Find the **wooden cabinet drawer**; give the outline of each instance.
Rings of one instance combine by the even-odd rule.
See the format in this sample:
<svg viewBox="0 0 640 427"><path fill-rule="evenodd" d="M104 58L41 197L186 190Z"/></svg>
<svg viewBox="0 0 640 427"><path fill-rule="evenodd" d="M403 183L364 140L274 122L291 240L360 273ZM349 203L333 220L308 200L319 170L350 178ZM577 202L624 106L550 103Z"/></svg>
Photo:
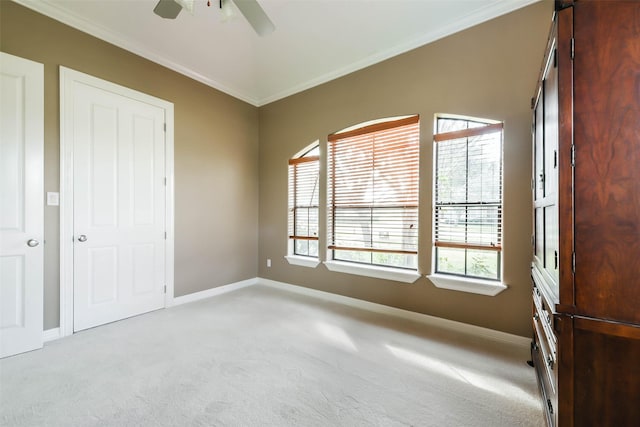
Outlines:
<svg viewBox="0 0 640 427"><path fill-rule="evenodd" d="M557 365L557 338L553 329L553 312L533 278L532 294L533 298L532 311L532 322L534 338L532 348L532 357L545 407L548 425L551 426L556 426L558 404L557 403L558 384Z"/></svg>
<svg viewBox="0 0 640 427"><path fill-rule="evenodd" d="M552 384L544 368L545 362L541 349L538 336L534 340L532 347L532 361L533 361L544 407L547 420L547 425L552 427L556 425L557 409L557 393Z"/></svg>

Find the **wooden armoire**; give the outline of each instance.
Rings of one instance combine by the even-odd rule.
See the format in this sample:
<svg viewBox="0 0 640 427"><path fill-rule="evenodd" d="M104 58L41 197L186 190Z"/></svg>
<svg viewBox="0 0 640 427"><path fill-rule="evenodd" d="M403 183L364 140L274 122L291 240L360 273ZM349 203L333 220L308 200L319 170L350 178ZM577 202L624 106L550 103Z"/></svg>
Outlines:
<svg viewBox="0 0 640 427"><path fill-rule="evenodd" d="M640 0L577 0L558 1L537 90L533 99L533 175L532 184L534 207L532 280L533 284L533 332L532 357L537 373L548 424L552 426L640 426Z"/></svg>

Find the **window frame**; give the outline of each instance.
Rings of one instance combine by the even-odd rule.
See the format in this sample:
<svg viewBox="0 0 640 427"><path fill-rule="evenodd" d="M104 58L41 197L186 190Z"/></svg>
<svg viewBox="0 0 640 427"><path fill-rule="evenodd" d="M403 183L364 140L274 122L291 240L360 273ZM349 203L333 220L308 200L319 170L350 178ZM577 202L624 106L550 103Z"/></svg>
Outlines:
<svg viewBox="0 0 640 427"><path fill-rule="evenodd" d="M315 141L288 160L288 180L287 235L288 247L285 259L291 264L307 267L315 267L320 264L319 255L319 223L316 223L316 229L315 236L308 235L297 234L298 230L297 214L299 209L316 209L316 217L318 222L320 217L320 201L319 197L320 185L320 164L319 141ZM317 200L317 204L299 205L297 202L298 193L302 190L298 186L299 181L297 175L299 165L307 164L315 162L316 170L316 176L313 191L316 195L311 197ZM314 241L318 242L318 250L316 255L301 254L296 252L296 240ZM319 153L310 155L315 151Z"/></svg>
<svg viewBox="0 0 640 427"><path fill-rule="evenodd" d="M433 239L432 274L427 276L437 287L487 295L496 295L508 287L503 282L503 257L502 238L503 234L504 184L504 127L503 123L491 120L460 116L446 115L436 115L434 132L433 181ZM459 139L466 138L465 144L468 152L469 138L500 131L500 143L499 202L485 203L481 201L476 205L481 206L497 206L497 217L498 222L496 226L497 240L493 246L484 244L443 242L438 241L438 233L441 229L437 214L445 207L465 207L465 241L468 237L469 201L468 193L469 185L469 171L465 170L465 200L461 202L438 203L438 143ZM496 269L496 278L481 277L467 273L467 254L468 250L475 250L497 252ZM441 271L438 264L438 250L442 247L465 249L464 274ZM466 121L466 129L438 133L438 126L439 119ZM469 127L470 123L482 125L475 127Z"/></svg>
<svg viewBox="0 0 640 427"><path fill-rule="evenodd" d="M409 283L414 282L421 275L417 272L419 255L418 250L419 196L419 169L420 147L419 115L393 117L366 122L329 135L328 140L327 181L327 259L325 263L330 270L381 278ZM336 172L335 145L350 138L366 136L408 126L413 125L417 126L415 147L410 147L415 153L411 153L415 167L415 176L411 178L415 181L415 194L411 193L415 200L414 206L407 204L395 206L379 206L374 202L367 204L360 201L349 207L336 203ZM378 248L374 246L373 237L369 241L372 247L352 247L336 244L336 212L342 209L360 209L365 211L369 210L371 222L380 209L392 208L402 212L408 208L415 210L415 236L414 251L399 249ZM373 263L375 253L386 253L415 256L415 266L406 267ZM361 262L336 258L336 251L362 252L369 253L371 257L371 262ZM394 196L405 196L395 194Z"/></svg>

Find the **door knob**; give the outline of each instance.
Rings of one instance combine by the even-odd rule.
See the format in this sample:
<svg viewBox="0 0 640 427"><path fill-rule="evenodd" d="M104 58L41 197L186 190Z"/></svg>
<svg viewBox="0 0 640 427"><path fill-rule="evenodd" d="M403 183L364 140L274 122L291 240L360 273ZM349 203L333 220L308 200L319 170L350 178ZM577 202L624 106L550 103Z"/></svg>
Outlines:
<svg viewBox="0 0 640 427"><path fill-rule="evenodd" d="M27 241L27 245L30 247L37 247L39 245L39 241L38 241L34 239L31 239Z"/></svg>
<svg viewBox="0 0 640 427"><path fill-rule="evenodd" d="M78 237L78 241L81 242L86 242L87 240L87 236L85 235L81 235Z"/></svg>

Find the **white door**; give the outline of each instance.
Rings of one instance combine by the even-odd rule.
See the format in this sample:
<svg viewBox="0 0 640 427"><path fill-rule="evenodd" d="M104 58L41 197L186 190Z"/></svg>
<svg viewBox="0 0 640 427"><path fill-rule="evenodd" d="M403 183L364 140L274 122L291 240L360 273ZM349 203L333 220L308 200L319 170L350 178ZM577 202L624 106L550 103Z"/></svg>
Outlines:
<svg viewBox="0 0 640 427"><path fill-rule="evenodd" d="M39 348L43 346L43 132L44 106L43 65L35 62L0 52L0 358Z"/></svg>
<svg viewBox="0 0 640 427"><path fill-rule="evenodd" d="M165 307L165 109L136 99L134 91L131 97L121 94L128 89L120 87L115 91L76 81L71 90L73 110L69 123L73 137L73 278L74 332Z"/></svg>

